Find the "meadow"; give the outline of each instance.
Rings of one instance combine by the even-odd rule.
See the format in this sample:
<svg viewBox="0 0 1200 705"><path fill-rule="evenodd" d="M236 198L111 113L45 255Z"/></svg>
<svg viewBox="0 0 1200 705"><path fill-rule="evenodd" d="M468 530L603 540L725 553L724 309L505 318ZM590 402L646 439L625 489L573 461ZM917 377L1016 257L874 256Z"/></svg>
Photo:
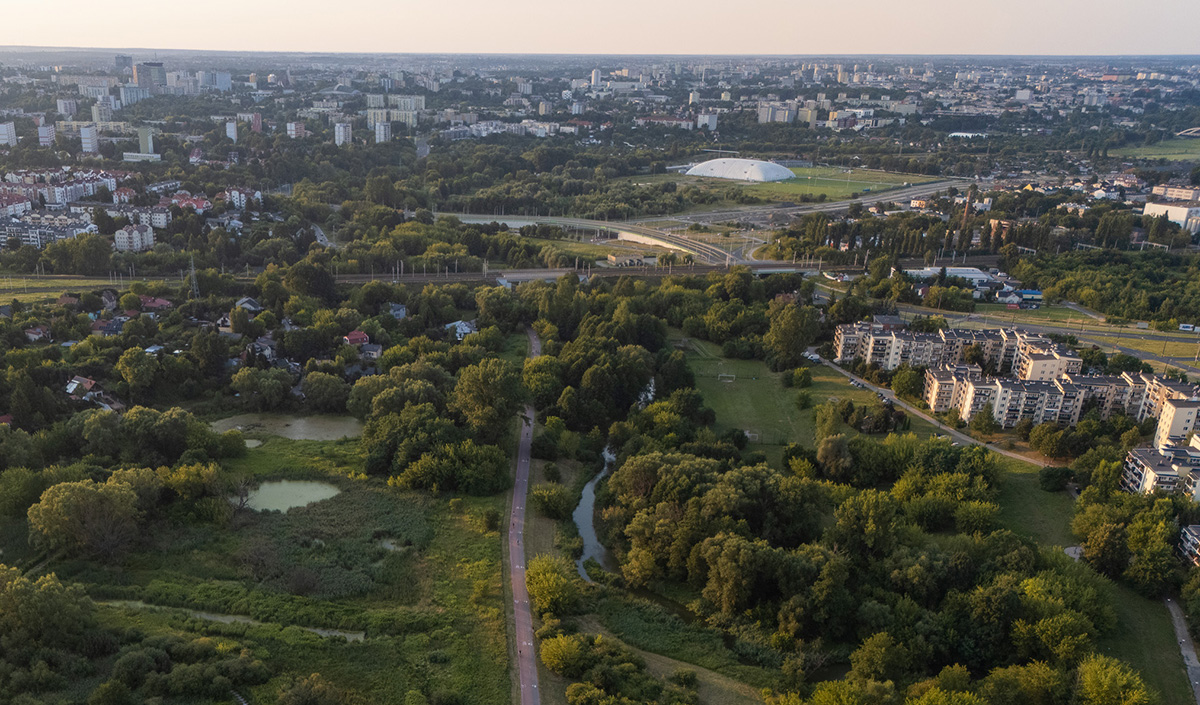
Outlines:
<svg viewBox="0 0 1200 705"><path fill-rule="evenodd" d="M1200 159L1200 139L1175 138L1166 140L1150 146L1124 147L1109 151L1111 156L1129 158L1154 159L1165 159L1171 161L1195 160Z"/></svg>

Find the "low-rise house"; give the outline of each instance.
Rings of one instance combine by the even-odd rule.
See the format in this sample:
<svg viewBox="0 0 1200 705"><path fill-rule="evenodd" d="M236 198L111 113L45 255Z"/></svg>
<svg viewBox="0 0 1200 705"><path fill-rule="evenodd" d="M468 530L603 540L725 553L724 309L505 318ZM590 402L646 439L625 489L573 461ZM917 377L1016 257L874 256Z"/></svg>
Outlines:
<svg viewBox="0 0 1200 705"><path fill-rule="evenodd" d="M39 342L45 340L51 340L51 332L49 327L44 325L38 325L24 330L24 334L29 342Z"/></svg>
<svg viewBox="0 0 1200 705"><path fill-rule="evenodd" d="M369 343L370 341L369 336L364 332L355 330L343 337L343 342L348 345L357 346L361 346Z"/></svg>
<svg viewBox="0 0 1200 705"><path fill-rule="evenodd" d="M65 390L68 395L74 398L83 398L83 396L95 389L97 383L92 379L80 376L74 376L67 384Z"/></svg>
<svg viewBox="0 0 1200 705"><path fill-rule="evenodd" d="M253 297L244 297L235 302L235 307L245 310L251 313L258 313L264 310L262 306Z"/></svg>
<svg viewBox="0 0 1200 705"><path fill-rule="evenodd" d="M407 315L407 308L405 304L393 303L388 303L388 312L395 320L403 320Z"/></svg>
<svg viewBox="0 0 1200 705"><path fill-rule="evenodd" d="M466 321L460 320L444 325L445 329L453 335L457 341L462 341L466 336L478 331L478 326L476 321Z"/></svg>
<svg viewBox="0 0 1200 705"><path fill-rule="evenodd" d="M140 295L141 307L143 311L156 311L170 309L173 305L170 301L152 296L144 295Z"/></svg>
<svg viewBox="0 0 1200 705"><path fill-rule="evenodd" d="M364 344L360 346L360 353L363 360L378 360L382 353L382 345L378 344Z"/></svg>

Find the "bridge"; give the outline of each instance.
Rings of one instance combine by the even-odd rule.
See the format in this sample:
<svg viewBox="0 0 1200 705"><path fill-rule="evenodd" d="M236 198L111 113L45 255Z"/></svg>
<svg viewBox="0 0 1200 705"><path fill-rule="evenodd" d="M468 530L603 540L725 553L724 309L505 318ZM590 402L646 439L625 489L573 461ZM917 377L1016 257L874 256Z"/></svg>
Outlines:
<svg viewBox="0 0 1200 705"><path fill-rule="evenodd" d="M1176 137L1191 138L1200 138L1200 127L1192 127L1194 128L1189 128L1176 133Z"/></svg>

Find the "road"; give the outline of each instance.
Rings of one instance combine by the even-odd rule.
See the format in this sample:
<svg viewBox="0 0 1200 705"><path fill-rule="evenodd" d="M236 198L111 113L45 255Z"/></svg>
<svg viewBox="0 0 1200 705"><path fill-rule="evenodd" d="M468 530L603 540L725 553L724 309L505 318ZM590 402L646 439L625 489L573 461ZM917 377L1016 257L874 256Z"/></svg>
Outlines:
<svg viewBox="0 0 1200 705"><path fill-rule="evenodd" d="M887 400L911 414L926 420L958 442L970 445L985 445L966 434L946 426L941 422L923 411L900 399L889 389L877 386L826 360L822 360L824 364L846 377L860 383L867 389L882 395ZM1051 462L1032 459L1025 456L990 445L986 445L988 449L995 453L1038 466L1049 466ZM815 351L815 347L809 351Z"/></svg>
<svg viewBox="0 0 1200 705"><path fill-rule="evenodd" d="M524 407L516 466L508 538L508 550L513 601L514 627L514 640L517 646L517 662L521 705L539 705L538 678L532 621L532 615L525 577L526 569L526 559L523 539L531 457L532 426L535 416L535 411L531 404ZM540 340L531 329L527 329L530 347L529 358L540 356Z"/></svg>
<svg viewBox="0 0 1200 705"><path fill-rule="evenodd" d="M1200 661L1197 657L1197 653L1189 632L1184 614L1178 603L1172 598L1168 597L1163 600L1170 614L1173 626L1195 700L1200 705Z"/></svg>

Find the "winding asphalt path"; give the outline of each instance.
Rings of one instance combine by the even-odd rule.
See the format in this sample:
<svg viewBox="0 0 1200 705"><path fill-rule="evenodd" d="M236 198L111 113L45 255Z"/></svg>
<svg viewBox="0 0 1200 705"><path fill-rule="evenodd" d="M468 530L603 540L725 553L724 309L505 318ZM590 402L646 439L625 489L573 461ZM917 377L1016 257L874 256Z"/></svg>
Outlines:
<svg viewBox="0 0 1200 705"><path fill-rule="evenodd" d="M1198 659L1196 650L1189 632L1183 611L1175 599L1168 597L1163 600L1170 614L1173 626L1186 669L1187 674L1196 702L1200 705L1200 659Z"/></svg>
<svg viewBox="0 0 1200 705"><path fill-rule="evenodd" d="M518 649L517 660L521 705L539 705L538 678L530 602L526 582L526 560L523 540L531 458L532 426L536 412L531 404L524 407L518 451L508 537L508 549L515 624L514 637ZM531 329L527 329L530 347L529 358L540 356L540 340Z"/></svg>

